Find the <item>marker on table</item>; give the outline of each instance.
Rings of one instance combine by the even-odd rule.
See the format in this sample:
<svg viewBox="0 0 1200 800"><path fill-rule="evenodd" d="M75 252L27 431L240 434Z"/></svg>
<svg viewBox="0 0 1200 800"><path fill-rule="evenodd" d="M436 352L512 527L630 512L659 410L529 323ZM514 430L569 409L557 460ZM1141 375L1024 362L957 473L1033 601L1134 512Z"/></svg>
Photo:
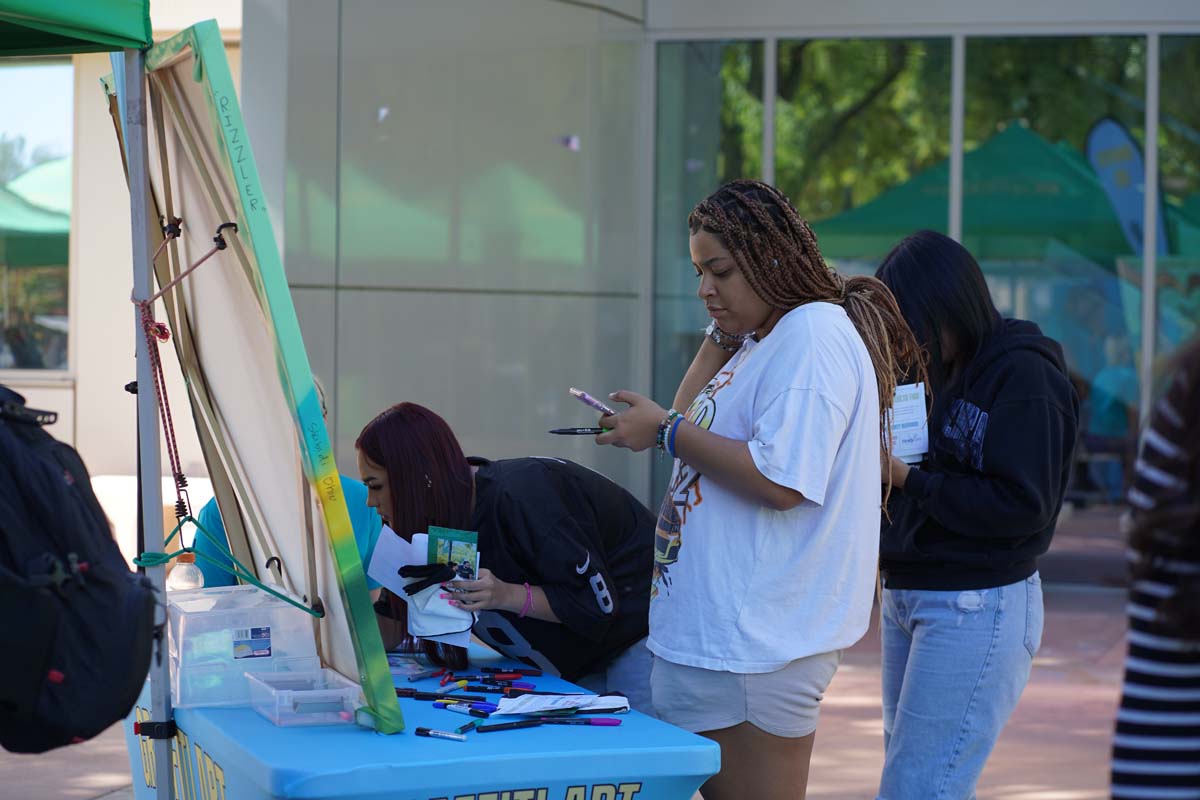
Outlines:
<svg viewBox="0 0 1200 800"><path fill-rule="evenodd" d="M514 671L497 673L493 672L484 672L477 674L455 674L453 680L466 680L474 682L487 682L497 680L509 681L516 680L522 680L526 675Z"/></svg>
<svg viewBox="0 0 1200 800"><path fill-rule="evenodd" d="M598 726L619 726L623 720L612 718L574 717L542 717L537 720L544 724Z"/></svg>
<svg viewBox="0 0 1200 800"><path fill-rule="evenodd" d="M425 727L417 727L414 731L416 735L425 737L438 738L460 741L466 741L466 736L461 733L437 730Z"/></svg>
<svg viewBox="0 0 1200 800"><path fill-rule="evenodd" d="M456 680L436 690L435 694L447 694L458 690L468 686L469 681L465 680Z"/></svg>
<svg viewBox="0 0 1200 800"><path fill-rule="evenodd" d="M455 729L455 732L459 734L465 734L479 725L479 719L474 719L469 722Z"/></svg>
<svg viewBox="0 0 1200 800"><path fill-rule="evenodd" d="M397 697L409 699L437 701L440 700L452 700L456 702L484 702L488 699L482 695L457 695L451 699L442 693L438 692L419 691L415 689L406 687L396 687L395 690Z"/></svg>
<svg viewBox="0 0 1200 800"><path fill-rule="evenodd" d="M498 674L517 673L521 675L534 677L543 675L542 669L527 667L482 667L480 671L484 673Z"/></svg>
<svg viewBox="0 0 1200 800"><path fill-rule="evenodd" d="M531 690L536 688L535 684L531 682L518 680L505 680L486 678L482 681L482 685L504 688L514 688Z"/></svg>
<svg viewBox="0 0 1200 800"><path fill-rule="evenodd" d="M478 725L475 730L480 733L536 727L542 725L542 721L538 719L530 719L518 721L501 723L490 725Z"/></svg>
<svg viewBox="0 0 1200 800"><path fill-rule="evenodd" d="M438 677L447 671L443 668L438 668L440 669L427 670L407 676L407 680L410 682L432 677Z"/></svg>
<svg viewBox="0 0 1200 800"><path fill-rule="evenodd" d="M491 715L483 710L472 708L468 705L460 704L441 706L446 710L468 715L479 718L487 718Z"/></svg>
<svg viewBox="0 0 1200 800"><path fill-rule="evenodd" d="M518 697L527 694L551 696L579 696L586 693L580 692L564 692L542 691L512 686L504 687L495 687L482 686L478 687L467 687L473 691L486 691L495 692L498 690L507 697Z"/></svg>

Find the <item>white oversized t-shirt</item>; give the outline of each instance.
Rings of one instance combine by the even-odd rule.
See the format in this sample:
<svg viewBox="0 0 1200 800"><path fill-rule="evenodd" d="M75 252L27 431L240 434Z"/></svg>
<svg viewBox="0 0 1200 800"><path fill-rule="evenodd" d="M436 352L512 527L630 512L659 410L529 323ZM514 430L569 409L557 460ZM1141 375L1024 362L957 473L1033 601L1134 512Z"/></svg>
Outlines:
<svg viewBox="0 0 1200 800"><path fill-rule="evenodd" d="M878 555L881 497L879 400L872 362L860 336L840 305L813 302L789 311L760 343L749 339L695 400L687 412L688 420L724 437L747 442L755 464L768 479L799 491L806 499L796 508L778 512L729 491L677 459L656 530L649 645L654 654L675 663L721 671L756 673L774 671L801 657L849 647L866 632L872 604Z"/></svg>

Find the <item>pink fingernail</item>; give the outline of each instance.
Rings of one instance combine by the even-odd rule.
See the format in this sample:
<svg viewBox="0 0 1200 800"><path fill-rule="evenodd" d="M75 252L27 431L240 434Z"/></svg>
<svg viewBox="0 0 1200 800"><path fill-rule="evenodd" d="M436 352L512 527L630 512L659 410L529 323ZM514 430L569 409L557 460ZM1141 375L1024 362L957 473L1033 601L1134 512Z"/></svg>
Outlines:
<svg viewBox="0 0 1200 800"><path fill-rule="evenodd" d="M450 597L450 593L440 593L438 598L445 599L446 599Z"/></svg>
<svg viewBox="0 0 1200 800"><path fill-rule="evenodd" d="M456 607L460 605L460 602L455 600L448 600L449 604Z"/></svg>

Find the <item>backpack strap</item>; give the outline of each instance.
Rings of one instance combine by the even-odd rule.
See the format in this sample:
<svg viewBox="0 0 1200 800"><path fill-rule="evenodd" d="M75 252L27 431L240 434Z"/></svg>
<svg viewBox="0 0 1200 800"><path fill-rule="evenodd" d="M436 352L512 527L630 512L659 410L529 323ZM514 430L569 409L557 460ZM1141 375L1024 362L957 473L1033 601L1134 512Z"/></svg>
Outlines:
<svg viewBox="0 0 1200 800"><path fill-rule="evenodd" d="M5 387L0 387L3 391L0 395L0 417L16 423L35 425L40 427L55 423L58 418L57 412L29 408L25 406L23 397Z"/></svg>

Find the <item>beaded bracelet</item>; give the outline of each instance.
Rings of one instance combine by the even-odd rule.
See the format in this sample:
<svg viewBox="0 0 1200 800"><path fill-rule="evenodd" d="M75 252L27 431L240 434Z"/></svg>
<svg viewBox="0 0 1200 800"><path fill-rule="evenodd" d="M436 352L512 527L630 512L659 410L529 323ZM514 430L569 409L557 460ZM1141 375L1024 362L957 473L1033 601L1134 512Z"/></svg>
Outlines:
<svg viewBox="0 0 1200 800"><path fill-rule="evenodd" d="M675 420L682 417L682 413L674 409L670 410L661 422L658 427L656 439L656 447L661 454L667 452L667 437L670 429Z"/></svg>
<svg viewBox="0 0 1200 800"><path fill-rule="evenodd" d="M675 440L678 429L684 421L684 417L681 415L674 420L669 429L666 446L667 453L673 458L677 457L675 446Z"/></svg>
<svg viewBox="0 0 1200 800"><path fill-rule="evenodd" d="M526 594L525 602L521 610L518 615L519 618L523 618L533 609L533 599L531 586L528 582L524 582L524 586Z"/></svg>

